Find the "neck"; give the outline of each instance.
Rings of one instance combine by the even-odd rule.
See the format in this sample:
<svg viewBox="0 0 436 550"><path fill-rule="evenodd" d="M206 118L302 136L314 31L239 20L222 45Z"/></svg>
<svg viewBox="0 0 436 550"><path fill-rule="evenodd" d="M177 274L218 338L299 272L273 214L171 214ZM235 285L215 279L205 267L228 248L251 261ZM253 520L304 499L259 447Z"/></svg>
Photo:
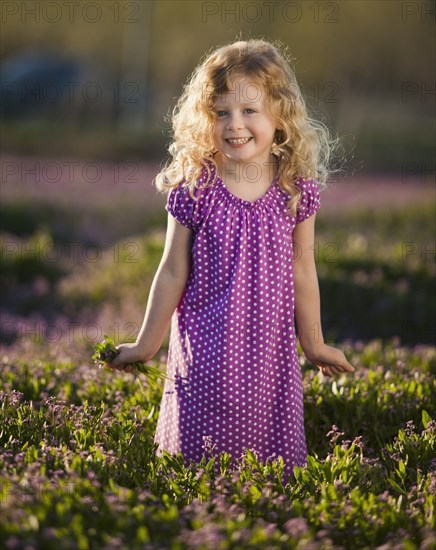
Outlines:
<svg viewBox="0 0 436 550"><path fill-rule="evenodd" d="M217 165L220 178L224 181L237 183L246 181L252 184L255 182L261 185L271 183L275 178L277 174L279 165L279 160L275 155L271 154L269 160L262 163L255 163L251 162L246 164L233 161L223 156L218 152L213 156Z"/></svg>

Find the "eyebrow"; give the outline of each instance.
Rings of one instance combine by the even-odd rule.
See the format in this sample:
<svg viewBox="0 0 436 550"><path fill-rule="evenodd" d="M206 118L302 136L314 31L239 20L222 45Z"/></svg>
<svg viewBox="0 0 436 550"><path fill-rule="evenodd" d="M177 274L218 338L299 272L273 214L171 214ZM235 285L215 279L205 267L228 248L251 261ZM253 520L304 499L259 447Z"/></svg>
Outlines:
<svg viewBox="0 0 436 550"><path fill-rule="evenodd" d="M250 102L238 103L237 105L241 107L251 107L255 105L261 105L261 102L257 100L254 100ZM214 101L213 107L215 108L218 106L216 105L222 106L226 106L227 104L227 102L223 101L216 101L215 103Z"/></svg>

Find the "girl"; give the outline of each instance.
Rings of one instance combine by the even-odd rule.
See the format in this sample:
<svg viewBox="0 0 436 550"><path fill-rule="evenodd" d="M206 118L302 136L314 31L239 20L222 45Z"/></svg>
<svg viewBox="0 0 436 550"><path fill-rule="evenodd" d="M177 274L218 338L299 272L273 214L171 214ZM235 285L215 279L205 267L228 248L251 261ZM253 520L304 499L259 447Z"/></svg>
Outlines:
<svg viewBox="0 0 436 550"><path fill-rule="evenodd" d="M171 319L168 370L169 379L165 384L155 439L160 450L183 453L185 458L199 461L205 451L226 452L237 458L249 447L262 460L282 456L289 474L295 465L305 465L307 453L303 417L302 378L296 343L295 318L299 341L307 359L328 376L355 370L341 351L324 343L320 317L320 298L313 250L315 215L320 205L319 186L326 182L331 144L326 127L309 118L291 66L277 47L264 40L237 41L216 50L199 65L186 86L173 115L174 138L169 150L172 158L156 179L158 190L169 190L166 207L169 214L164 252L150 292L142 328L135 343L119 345L119 354L108 368L131 371L130 362L150 360L159 349Z"/></svg>

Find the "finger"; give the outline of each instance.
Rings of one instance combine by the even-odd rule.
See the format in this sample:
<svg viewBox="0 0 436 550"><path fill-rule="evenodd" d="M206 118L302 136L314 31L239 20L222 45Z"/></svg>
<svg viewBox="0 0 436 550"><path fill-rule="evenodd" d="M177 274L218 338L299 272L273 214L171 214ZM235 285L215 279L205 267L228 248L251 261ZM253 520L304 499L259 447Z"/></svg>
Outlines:
<svg viewBox="0 0 436 550"><path fill-rule="evenodd" d="M342 359L337 366L339 366L343 368L344 370L344 372L353 372L355 369L347 359L343 353L342 354Z"/></svg>
<svg viewBox="0 0 436 550"><path fill-rule="evenodd" d="M344 365L335 365L334 367L337 371L341 373L346 372L347 372L347 367Z"/></svg>
<svg viewBox="0 0 436 550"><path fill-rule="evenodd" d="M344 371L338 368L334 367L332 367L331 370L332 374L335 375L340 375L344 373Z"/></svg>
<svg viewBox="0 0 436 550"><path fill-rule="evenodd" d="M118 371L122 370L122 364L118 363L115 362L115 360L108 364L108 368L113 371Z"/></svg>
<svg viewBox="0 0 436 550"><path fill-rule="evenodd" d="M317 365L319 369L321 369L323 371L329 371L331 367L332 366L326 363L318 363Z"/></svg>
<svg viewBox="0 0 436 550"><path fill-rule="evenodd" d="M343 371L334 366L330 366L329 368L331 373L333 376L342 374L343 372Z"/></svg>
<svg viewBox="0 0 436 550"><path fill-rule="evenodd" d="M131 363L122 363L116 366L115 365L115 370L122 372L132 373L136 370L135 369Z"/></svg>
<svg viewBox="0 0 436 550"><path fill-rule="evenodd" d="M344 361L339 363L339 362L334 364L328 365L330 368L335 369L335 373L339 374L340 373L348 372L352 372L355 370L354 368L348 361L344 360Z"/></svg>
<svg viewBox="0 0 436 550"><path fill-rule="evenodd" d="M120 372L124 372L125 369L125 365L121 364L120 364L116 366L115 369Z"/></svg>
<svg viewBox="0 0 436 550"><path fill-rule="evenodd" d="M320 369L323 375L328 377L332 376L332 374L330 368L326 366L321 366Z"/></svg>
<svg viewBox="0 0 436 550"><path fill-rule="evenodd" d="M119 357L116 357L111 363L115 370L121 371L123 370L126 363L125 361L120 361Z"/></svg>
<svg viewBox="0 0 436 550"><path fill-rule="evenodd" d="M354 371L354 369L351 365L345 364L341 364L339 365L334 365L335 370L337 374L341 374Z"/></svg>
<svg viewBox="0 0 436 550"><path fill-rule="evenodd" d="M347 371L344 365L329 365L330 369L333 374L342 374Z"/></svg>
<svg viewBox="0 0 436 550"><path fill-rule="evenodd" d="M355 368L349 363L347 362L340 365L337 365L337 367L341 369L341 372L354 372L355 370Z"/></svg>

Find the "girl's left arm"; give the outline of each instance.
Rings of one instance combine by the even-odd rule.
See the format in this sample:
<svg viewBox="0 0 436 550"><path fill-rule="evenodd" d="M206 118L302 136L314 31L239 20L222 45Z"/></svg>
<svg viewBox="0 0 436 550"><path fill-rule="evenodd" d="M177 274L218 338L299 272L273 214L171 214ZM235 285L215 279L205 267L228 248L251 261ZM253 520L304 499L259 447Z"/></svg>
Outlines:
<svg viewBox="0 0 436 550"><path fill-rule="evenodd" d="M315 213L302 222L297 224L293 232L294 262L293 266L294 280L295 316L300 343L305 355L309 361L319 367L324 375L330 376L344 372L351 372L356 369L349 363L341 350L325 344L321 325L320 302L320 294L314 254Z"/></svg>

